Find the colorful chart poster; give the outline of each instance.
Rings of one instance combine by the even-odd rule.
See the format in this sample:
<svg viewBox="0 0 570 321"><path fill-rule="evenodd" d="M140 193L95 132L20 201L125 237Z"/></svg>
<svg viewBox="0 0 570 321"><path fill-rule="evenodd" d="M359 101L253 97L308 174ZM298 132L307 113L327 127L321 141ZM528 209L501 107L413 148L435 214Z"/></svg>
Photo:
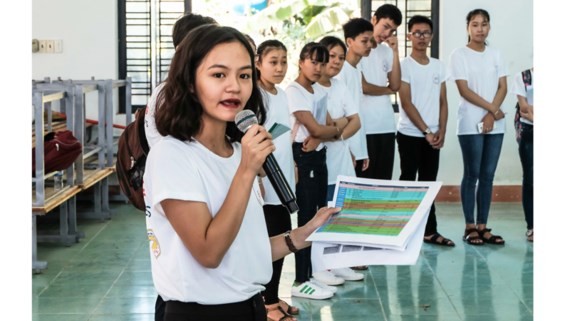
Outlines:
<svg viewBox="0 0 570 321"><path fill-rule="evenodd" d="M403 251L410 237L416 230L427 214L441 186L441 182L416 182L377 180L353 177L339 176L337 180L333 202L336 207L342 208L341 212L335 215L325 224L310 236L308 240L324 242L348 244L356 244L393 249Z"/></svg>

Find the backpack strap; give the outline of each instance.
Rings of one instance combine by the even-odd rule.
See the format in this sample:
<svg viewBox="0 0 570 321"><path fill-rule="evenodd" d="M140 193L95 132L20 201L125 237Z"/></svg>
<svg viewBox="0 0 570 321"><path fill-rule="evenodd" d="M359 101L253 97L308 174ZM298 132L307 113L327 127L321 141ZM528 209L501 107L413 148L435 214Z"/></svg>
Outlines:
<svg viewBox="0 0 570 321"><path fill-rule="evenodd" d="M148 142L146 138L145 129L145 124L144 126L145 120L146 108L140 108L136 110L135 118L136 126L138 130L138 134L141 147L142 148L145 155L146 156L147 156L150 149Z"/></svg>
<svg viewBox="0 0 570 321"><path fill-rule="evenodd" d="M524 83L525 91L527 91L527 87L531 85L532 85L532 74L530 69L528 69L521 72L523 83Z"/></svg>

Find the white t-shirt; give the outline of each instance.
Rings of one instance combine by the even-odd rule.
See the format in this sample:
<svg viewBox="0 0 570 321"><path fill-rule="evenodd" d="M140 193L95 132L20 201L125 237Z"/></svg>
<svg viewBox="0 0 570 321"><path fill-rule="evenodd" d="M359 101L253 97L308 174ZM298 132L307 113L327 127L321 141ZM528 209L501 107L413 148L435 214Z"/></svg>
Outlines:
<svg viewBox="0 0 570 321"><path fill-rule="evenodd" d="M267 120L264 126L268 131L276 123L286 126L290 126L289 112L288 105L287 95L283 89L276 87L277 91L276 95L270 93L260 88L262 93L267 112ZM272 140L277 149L272 153L276 160L293 193L295 194L294 159L292 149L291 132L290 129ZM280 205L281 203L277 194L268 178L269 177L263 177L263 184L265 191L264 200L266 204L273 205Z"/></svg>
<svg viewBox="0 0 570 321"><path fill-rule="evenodd" d="M526 98L529 105L533 105L533 84L528 85L525 91L525 86L522 78L522 74L520 72L515 74L514 78L512 94L513 93L518 102L516 95L518 95ZM528 124L533 125L533 122L521 116L521 122ZM531 76L534 80L534 75L531 69Z"/></svg>
<svg viewBox="0 0 570 321"><path fill-rule="evenodd" d="M326 161L328 173L328 185L336 184L337 175L356 176L348 143L349 142L342 140L333 141L325 142L327 149L327 154ZM359 114L355 104L351 99L348 90L344 84L337 79L331 79L331 87L325 87L317 83L313 86L318 86L327 92L327 109L332 119Z"/></svg>
<svg viewBox="0 0 570 321"><path fill-rule="evenodd" d="M145 135L149 145L149 148L151 148L163 137L157 130L155 116L157 104L157 99L158 95L161 91L165 83L163 82L156 87L151 96L147 104L145 115Z"/></svg>
<svg viewBox="0 0 570 321"><path fill-rule="evenodd" d="M507 76L506 66L499 50L487 46L483 52L475 51L465 46L454 50L450 56L449 73L449 79L453 81L458 80L466 80L467 84L470 89L488 102L492 102L497 92L499 82L499 78ZM488 111L467 101L467 100L460 96L460 102L458 112L458 120L457 135L463 135L478 134L477 128L477 124L481 122L483 118ZM494 129L488 134L499 134L505 132L505 118L494 122Z"/></svg>
<svg viewBox="0 0 570 321"><path fill-rule="evenodd" d="M429 127L431 131L435 133L439 130L440 102L440 95L442 83L446 82L445 66L437 59L433 58L429 58L429 63L425 65L420 64L410 56L401 60L402 82L406 82L410 87L412 103L415 106L423 120ZM418 129L410 119L402 107L399 114L398 131L405 135L416 137L423 137L423 130Z"/></svg>
<svg viewBox="0 0 570 321"><path fill-rule="evenodd" d="M366 129L366 134L373 134L392 133L396 132L396 120L391 100L389 95L374 96L362 94L363 98L361 104L361 118ZM393 63L393 49L383 43L371 50L369 57L363 57L357 66L364 76L367 82L374 85L384 87L388 86L388 73L392 71Z"/></svg>
<svg viewBox="0 0 570 321"><path fill-rule="evenodd" d="M364 121L362 121L363 115L361 112L362 86L362 77L360 71L354 67L349 62L345 61L339 74L334 78L344 83L352 97L352 100L357 108L361 121L361 127L353 136L348 139L350 149L356 160L369 159L368 155L366 141L366 133Z"/></svg>
<svg viewBox="0 0 570 321"><path fill-rule="evenodd" d="M144 179L145 204L147 204L146 218L147 232L149 240L152 274L155 287L164 301L173 300L203 304L220 304L244 301L263 290L266 283L270 280L272 273L271 249L263 212L261 196L258 183L253 185L245 215L237 236L217 268L206 268L196 261L184 244L166 217L160 202L166 199L173 199L202 202L206 204L213 217L218 213L227 195L231 183L241 160L241 144L232 143L234 154L226 158L218 156L196 141L184 142L167 135L151 148L146 164Z"/></svg>
<svg viewBox="0 0 570 321"><path fill-rule="evenodd" d="M293 142L302 143L310 134L306 127L297 121L294 115L294 112L299 111L310 111L317 122L322 125L326 125L326 115L327 111L326 102L326 93L318 87L313 86L314 94L308 91L297 82L293 80L286 89L286 91L290 116L290 122L292 130L293 131L297 130ZM324 147L324 143L320 143L315 150L319 151Z"/></svg>

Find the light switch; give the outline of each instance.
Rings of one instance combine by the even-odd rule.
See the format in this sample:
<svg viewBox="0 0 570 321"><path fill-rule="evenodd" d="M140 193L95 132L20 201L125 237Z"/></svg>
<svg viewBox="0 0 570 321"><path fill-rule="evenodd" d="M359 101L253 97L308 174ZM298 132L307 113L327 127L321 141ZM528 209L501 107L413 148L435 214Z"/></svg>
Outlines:
<svg viewBox="0 0 570 321"><path fill-rule="evenodd" d="M39 43L38 39L32 39L32 53L36 53L39 52Z"/></svg>

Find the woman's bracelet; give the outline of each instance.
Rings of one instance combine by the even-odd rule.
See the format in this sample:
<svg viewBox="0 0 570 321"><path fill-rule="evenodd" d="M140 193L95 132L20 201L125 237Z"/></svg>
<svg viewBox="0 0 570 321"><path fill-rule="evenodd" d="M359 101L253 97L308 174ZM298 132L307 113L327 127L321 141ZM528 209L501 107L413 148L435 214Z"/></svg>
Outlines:
<svg viewBox="0 0 570 321"><path fill-rule="evenodd" d="M297 252L298 250L294 245L291 239L290 235L291 231L290 230L286 232L285 232L284 236L286 244L290 252L291 251L293 253Z"/></svg>

